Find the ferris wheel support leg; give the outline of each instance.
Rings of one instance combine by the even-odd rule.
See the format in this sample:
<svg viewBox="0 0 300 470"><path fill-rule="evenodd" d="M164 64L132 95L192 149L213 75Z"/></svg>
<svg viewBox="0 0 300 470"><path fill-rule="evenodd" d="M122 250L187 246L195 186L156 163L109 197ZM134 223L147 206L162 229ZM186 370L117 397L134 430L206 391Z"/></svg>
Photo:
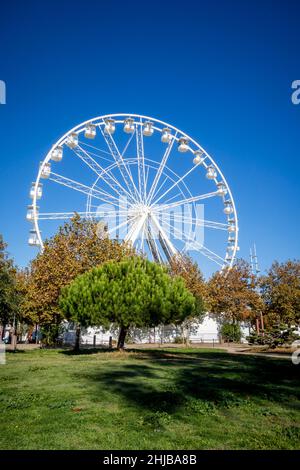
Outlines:
<svg viewBox="0 0 300 470"><path fill-rule="evenodd" d="M146 236L148 246L151 253L155 262L162 264L162 258L157 247L155 243L154 238L152 235L150 224L149 224L147 228L147 238Z"/></svg>
<svg viewBox="0 0 300 470"><path fill-rule="evenodd" d="M174 256L178 254L178 252L177 250L169 239L165 232L161 226L159 222L157 217L152 212L151 215L151 219L155 227L159 234L161 239L169 252L170 256Z"/></svg>

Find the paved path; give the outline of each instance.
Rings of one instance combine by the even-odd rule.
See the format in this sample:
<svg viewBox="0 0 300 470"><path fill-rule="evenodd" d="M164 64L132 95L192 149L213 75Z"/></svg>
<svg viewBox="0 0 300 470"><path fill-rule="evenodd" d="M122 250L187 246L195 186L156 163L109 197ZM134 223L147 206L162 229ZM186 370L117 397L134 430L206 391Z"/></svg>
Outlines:
<svg viewBox="0 0 300 470"><path fill-rule="evenodd" d="M259 356L276 358L287 359L291 360L291 353L277 353L267 352L251 351L249 347L233 346L235 347L229 346L225 346L226 351L230 353L244 355L248 355Z"/></svg>

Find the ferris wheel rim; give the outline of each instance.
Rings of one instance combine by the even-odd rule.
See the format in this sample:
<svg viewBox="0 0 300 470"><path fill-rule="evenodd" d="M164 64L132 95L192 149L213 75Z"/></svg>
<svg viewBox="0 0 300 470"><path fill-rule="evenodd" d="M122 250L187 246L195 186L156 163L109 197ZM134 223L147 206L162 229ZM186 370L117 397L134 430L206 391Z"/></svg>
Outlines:
<svg viewBox="0 0 300 470"><path fill-rule="evenodd" d="M100 115L82 122L69 130L53 144L43 160L42 160L34 185L34 192L32 200L33 214L33 223L37 236L41 250L43 250L44 246L38 222L37 211L37 191L44 165L50 161L53 150L65 143L68 136L73 133L80 133L84 131L85 127L89 124L94 124L101 120L98 124L100 126L105 124L105 120L111 118L121 118L121 121L116 121L116 123L124 123L125 119L133 118L134 119L139 118L140 122L136 120L135 124L143 126L145 120L157 123L174 131L175 131L176 135L172 135L172 138L177 141L181 138L185 138L197 148L205 154L205 159L208 159L217 171L222 181L225 186L231 202L233 211L235 230L231 233L234 234L234 244L230 263L227 263L226 268L232 268L238 248L238 240L239 224L235 202L229 185L223 173L216 162L206 150L194 139L188 134L182 131L178 128L166 122L156 118L144 115L129 113L115 113L110 114ZM163 129L154 127L155 130L162 132ZM222 196L223 201L224 203L224 196ZM181 135L177 137L177 133ZM216 183L216 178L214 180Z"/></svg>

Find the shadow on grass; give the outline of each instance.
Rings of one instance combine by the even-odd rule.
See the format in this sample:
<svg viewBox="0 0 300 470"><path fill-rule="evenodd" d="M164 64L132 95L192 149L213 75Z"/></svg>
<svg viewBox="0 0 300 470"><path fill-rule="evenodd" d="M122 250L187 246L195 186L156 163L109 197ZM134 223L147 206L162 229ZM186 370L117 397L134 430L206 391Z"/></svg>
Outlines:
<svg viewBox="0 0 300 470"><path fill-rule="evenodd" d="M131 362L111 364L111 369L89 374L85 378L95 381L97 385L120 395L142 409L173 413L189 401L197 400L226 408L251 403L261 404L266 401L271 401L292 410L299 406L300 391L299 369L288 361L250 356L242 356L219 352L188 351L150 350L132 349L128 351L138 353L136 359L144 361L137 365L136 360Z"/></svg>
<svg viewBox="0 0 300 470"><path fill-rule="evenodd" d="M11 354L16 354L25 353L26 351L22 349L23 350L18 349L14 350L10 349L6 349L5 352Z"/></svg>
<svg viewBox="0 0 300 470"><path fill-rule="evenodd" d="M71 349L60 350L59 353L69 356L71 356L76 355L74 356L87 355L103 353L109 353L114 352L117 350L108 348L102 347L104 348L82 348L78 351Z"/></svg>

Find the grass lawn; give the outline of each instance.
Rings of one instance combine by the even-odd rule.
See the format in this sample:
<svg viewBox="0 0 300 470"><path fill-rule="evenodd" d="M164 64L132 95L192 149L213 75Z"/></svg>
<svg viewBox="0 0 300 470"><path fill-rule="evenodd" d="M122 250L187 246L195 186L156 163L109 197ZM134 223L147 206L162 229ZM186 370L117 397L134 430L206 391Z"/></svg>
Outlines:
<svg viewBox="0 0 300 470"><path fill-rule="evenodd" d="M292 365L290 360L230 354L220 350L190 349L132 350L125 353L88 350L76 355L69 351L57 350L34 350L7 354L7 364L0 366L0 449L248 449L295 449L300 447L300 366Z"/></svg>

